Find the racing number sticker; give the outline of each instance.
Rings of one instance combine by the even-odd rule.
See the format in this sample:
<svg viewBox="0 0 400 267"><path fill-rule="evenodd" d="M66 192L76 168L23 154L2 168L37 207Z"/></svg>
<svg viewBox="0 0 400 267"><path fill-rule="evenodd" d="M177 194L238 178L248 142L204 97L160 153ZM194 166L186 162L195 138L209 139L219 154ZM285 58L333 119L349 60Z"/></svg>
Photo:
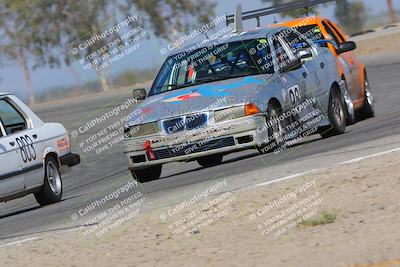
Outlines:
<svg viewBox="0 0 400 267"><path fill-rule="evenodd" d="M296 86L293 86L288 89L288 93L291 103L294 105L298 104L298 103L300 99L300 93L298 85L294 85Z"/></svg>
<svg viewBox="0 0 400 267"><path fill-rule="evenodd" d="M33 160L36 160L37 155L34 147L34 144L31 138L27 135L25 135L15 139L20 149L20 154L23 161L25 163L29 162Z"/></svg>

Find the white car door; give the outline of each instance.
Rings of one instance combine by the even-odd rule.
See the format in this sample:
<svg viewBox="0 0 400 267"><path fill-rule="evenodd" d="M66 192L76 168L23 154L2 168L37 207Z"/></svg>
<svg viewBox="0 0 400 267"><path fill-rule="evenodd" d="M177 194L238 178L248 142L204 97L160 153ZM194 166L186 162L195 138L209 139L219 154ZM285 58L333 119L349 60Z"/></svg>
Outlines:
<svg viewBox="0 0 400 267"><path fill-rule="evenodd" d="M23 172L23 176L24 184L23 189L28 190L39 186L43 184L43 175L42 148L40 143L38 140L37 129L36 129L30 125L30 119L10 98L0 99L0 111L4 130L8 140L13 150L18 151L21 168L21 172Z"/></svg>
<svg viewBox="0 0 400 267"><path fill-rule="evenodd" d="M15 140L23 156L21 158L22 162L22 166L25 174L25 189L28 190L34 188L43 184L43 164L41 154L42 156L42 147L39 141L39 137L36 133L36 129L29 129L24 131L17 134Z"/></svg>
<svg viewBox="0 0 400 267"><path fill-rule="evenodd" d="M24 190L24 178L22 161L21 157L20 150L15 142L15 137L11 134L12 135L7 135L4 127L1 121L0 122L0 198L2 198ZM2 115L2 103L0 98L0 120Z"/></svg>

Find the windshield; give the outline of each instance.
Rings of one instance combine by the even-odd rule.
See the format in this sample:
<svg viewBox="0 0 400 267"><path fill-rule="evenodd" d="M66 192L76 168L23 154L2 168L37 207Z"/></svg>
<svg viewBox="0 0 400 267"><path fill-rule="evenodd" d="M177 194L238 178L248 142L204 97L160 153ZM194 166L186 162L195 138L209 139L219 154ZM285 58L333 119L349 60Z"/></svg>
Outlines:
<svg viewBox="0 0 400 267"><path fill-rule="evenodd" d="M269 47L266 39L254 39L252 40L240 41L208 46L195 49L189 52L185 51L168 57L162 67L150 91L149 95L153 95L194 85L209 82L243 76L273 73L273 65L271 60Z"/></svg>

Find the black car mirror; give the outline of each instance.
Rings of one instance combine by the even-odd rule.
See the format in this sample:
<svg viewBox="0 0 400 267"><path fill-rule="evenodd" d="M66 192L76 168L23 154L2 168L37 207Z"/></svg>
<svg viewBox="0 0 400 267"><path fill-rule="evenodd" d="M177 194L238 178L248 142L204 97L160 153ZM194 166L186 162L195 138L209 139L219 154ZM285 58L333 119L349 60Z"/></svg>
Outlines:
<svg viewBox="0 0 400 267"><path fill-rule="evenodd" d="M351 51L356 49L356 47L357 47L355 42L351 41L347 42L342 43L338 49L336 49L337 54L340 54Z"/></svg>
<svg viewBox="0 0 400 267"><path fill-rule="evenodd" d="M145 89L143 88L139 88L137 89L133 89L133 98L137 100L142 100L146 99L147 94Z"/></svg>

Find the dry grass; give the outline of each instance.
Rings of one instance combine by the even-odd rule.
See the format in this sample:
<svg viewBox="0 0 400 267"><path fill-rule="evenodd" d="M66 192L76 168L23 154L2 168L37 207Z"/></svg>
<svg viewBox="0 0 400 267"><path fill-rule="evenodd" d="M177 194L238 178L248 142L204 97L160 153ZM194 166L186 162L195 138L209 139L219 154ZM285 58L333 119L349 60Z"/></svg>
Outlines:
<svg viewBox="0 0 400 267"><path fill-rule="evenodd" d="M306 226L314 226L327 224L332 223L336 220L337 216L337 212L333 210L328 210L324 211L320 214L306 220L301 223L301 225Z"/></svg>

